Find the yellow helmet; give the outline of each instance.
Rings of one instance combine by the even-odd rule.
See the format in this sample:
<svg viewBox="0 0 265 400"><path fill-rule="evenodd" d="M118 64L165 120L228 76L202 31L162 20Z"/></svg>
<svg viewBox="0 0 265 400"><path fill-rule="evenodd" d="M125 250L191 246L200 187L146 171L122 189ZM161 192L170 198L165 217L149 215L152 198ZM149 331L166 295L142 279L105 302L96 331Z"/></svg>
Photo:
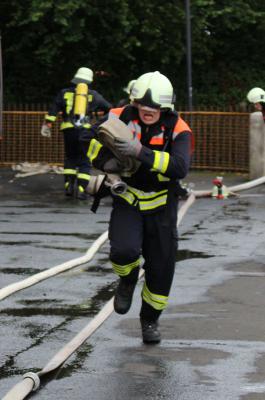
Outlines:
<svg viewBox="0 0 265 400"><path fill-rule="evenodd" d="M265 92L263 89L256 87L255 87L248 92L247 97L248 101L252 103L265 103Z"/></svg>
<svg viewBox="0 0 265 400"><path fill-rule="evenodd" d="M93 72L91 69L84 67L82 67L78 69L71 82L75 84L82 83L91 83L93 80Z"/></svg>
<svg viewBox="0 0 265 400"><path fill-rule="evenodd" d="M132 90L133 86L136 81L137 80L131 80L130 82L129 80L128 86L123 89L125 93L126 92L128 94L130 94Z"/></svg>
<svg viewBox="0 0 265 400"><path fill-rule="evenodd" d="M134 84L130 95L130 99L132 102L134 101L147 106L155 108L170 109L174 110L174 96L173 87L171 83L167 77L158 71L143 74L138 78Z"/></svg>

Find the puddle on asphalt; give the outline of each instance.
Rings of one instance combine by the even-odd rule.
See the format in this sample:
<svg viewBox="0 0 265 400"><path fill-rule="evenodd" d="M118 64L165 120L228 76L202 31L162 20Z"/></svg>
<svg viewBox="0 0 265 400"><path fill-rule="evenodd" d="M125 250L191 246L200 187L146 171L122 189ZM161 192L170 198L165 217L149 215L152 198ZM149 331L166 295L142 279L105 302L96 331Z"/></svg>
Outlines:
<svg viewBox="0 0 265 400"><path fill-rule="evenodd" d="M61 304L63 300L51 299L22 300L15 302L25 307L21 308L6 308L0 311L0 315L6 315L16 317L27 317L43 315L44 316L56 316L75 317L73 319L77 317L81 317L85 315L89 317L93 316L100 311L103 302L104 305L113 295L115 288L117 284L116 282L112 282L112 283L100 289L93 297L86 299L83 303L72 305L65 304Z"/></svg>
<svg viewBox="0 0 265 400"><path fill-rule="evenodd" d="M181 249L177 251L176 257L176 261L180 261L190 259L196 258L200 258L201 259L214 257L213 255L205 254L207 253L197 251L193 251L185 249L181 250Z"/></svg>
<svg viewBox="0 0 265 400"><path fill-rule="evenodd" d="M46 384L53 379L57 380L66 378L71 376L73 372L82 368L84 364L87 360L89 354L93 351L93 347L91 344L85 343L74 353L74 359L52 373L42 378L42 384L44 385Z"/></svg>
<svg viewBox="0 0 265 400"><path fill-rule="evenodd" d="M0 378L6 378L11 376L22 375L28 372L38 372L34 369L15 368L17 357L22 354L33 348L38 346L43 343L44 340L50 335L57 331L62 329L72 319L68 318L51 328L45 331L38 325L32 325L32 330L34 330L35 336L32 336L30 332L26 335L32 337L33 341L29 346L8 357L4 364L0 366Z"/></svg>
<svg viewBox="0 0 265 400"><path fill-rule="evenodd" d="M0 241L0 245L8 245L13 246L13 245L17 246L30 245L33 243L37 243L36 242L28 241Z"/></svg>
<svg viewBox="0 0 265 400"><path fill-rule="evenodd" d="M33 268L17 268L11 267L13 268L0 268L0 272L4 274L8 274L23 275L32 275L37 273L41 271Z"/></svg>
<svg viewBox="0 0 265 400"><path fill-rule="evenodd" d="M16 234L21 235L32 236L30 235L39 236L54 236L63 237L67 236L72 237L76 237L81 239L90 240L96 239L102 234L98 233L86 234L87 233L67 232L64 233L60 232L43 232L35 231L33 232L16 232ZM15 235L15 233L13 232L0 232L1 234L6 235Z"/></svg>
<svg viewBox="0 0 265 400"><path fill-rule="evenodd" d="M85 272L92 273L96 273L102 275L102 274L105 275L107 273L113 273L113 271L112 267L108 268L105 267L105 264L110 260L108 259L100 260L101 261L103 261L104 266L94 265L86 267L88 268L83 268L84 273Z"/></svg>
<svg viewBox="0 0 265 400"><path fill-rule="evenodd" d="M72 252L85 252L87 251L87 247L71 247L48 245L41 244L41 242L39 241L0 241L0 247L1 245L20 246L29 246L37 248L45 249L62 250L67 252L71 251Z"/></svg>
<svg viewBox="0 0 265 400"><path fill-rule="evenodd" d="M21 317L30 317L35 315L52 316L65 316L64 321L53 327L51 329L45 330L42 325L26 322L24 327L28 329L26 333L27 337L31 337L33 341L27 348L21 350L17 353L9 356L5 363L0 368L0 377L4 378L17 375L22 375L28 371L37 372L35 369L20 369L15 367L15 361L17 356L39 345L46 340L53 333L59 331L68 330L67 325L74 320L84 316L90 318L97 314L105 303L110 300L114 293L117 282L115 281L101 289L92 297L81 304L73 305L57 305L64 300L50 299L22 300L16 302L26 307L21 309L10 308L4 310L0 310L0 315L16 316ZM73 371L81 367L86 357L92 350L92 346L87 345L83 345L76 353L75 359L69 364L58 371L63 377L70 376ZM19 320L19 324L23 326L23 320Z"/></svg>

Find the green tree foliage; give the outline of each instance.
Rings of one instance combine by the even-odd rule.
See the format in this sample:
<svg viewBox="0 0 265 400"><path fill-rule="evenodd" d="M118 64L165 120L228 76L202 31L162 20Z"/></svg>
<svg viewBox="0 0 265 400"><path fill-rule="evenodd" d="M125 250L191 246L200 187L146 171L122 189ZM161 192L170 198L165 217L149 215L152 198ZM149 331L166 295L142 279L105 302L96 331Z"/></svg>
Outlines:
<svg viewBox="0 0 265 400"><path fill-rule="evenodd" d="M185 0L169 0L165 3L158 0L147 0L143 3L138 0L89 0L85 2L80 0L2 0L0 7L4 71L4 91L5 101L44 102L50 101L60 88L67 86L77 68L87 66L96 71L105 71L109 74L101 77L97 74L93 87L100 91L108 99L114 103L123 95L122 89L130 79L134 79L142 73L157 70L167 75L172 81L176 90L179 105L186 105L186 31ZM255 85L265 88L264 64L265 2L257 0L191 0L193 98L195 105L219 106L238 103L245 99L246 92Z"/></svg>

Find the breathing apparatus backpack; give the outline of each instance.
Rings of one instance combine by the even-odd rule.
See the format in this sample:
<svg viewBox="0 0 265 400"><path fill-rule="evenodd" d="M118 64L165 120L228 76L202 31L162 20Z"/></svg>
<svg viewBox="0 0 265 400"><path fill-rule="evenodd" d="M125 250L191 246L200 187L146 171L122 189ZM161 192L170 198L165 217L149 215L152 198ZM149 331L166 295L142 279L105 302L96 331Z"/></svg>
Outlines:
<svg viewBox="0 0 265 400"><path fill-rule="evenodd" d="M88 108L88 85L85 83L78 83L75 88L74 103L73 108L71 114L71 118L72 122L76 128L80 128L84 126L84 124L89 123Z"/></svg>

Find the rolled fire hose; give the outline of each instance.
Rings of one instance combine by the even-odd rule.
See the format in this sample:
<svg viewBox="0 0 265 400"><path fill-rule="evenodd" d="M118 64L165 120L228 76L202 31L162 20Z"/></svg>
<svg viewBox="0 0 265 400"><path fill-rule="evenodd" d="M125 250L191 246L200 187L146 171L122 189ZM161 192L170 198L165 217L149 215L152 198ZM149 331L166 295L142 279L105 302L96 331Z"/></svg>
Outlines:
<svg viewBox="0 0 265 400"><path fill-rule="evenodd" d="M133 173L137 170L140 165L139 161L131 157L126 157L120 154L117 150L115 146L115 140L120 139L133 140L133 134L130 128L123 122L117 118L110 118L100 125L98 131L98 137L100 142L109 149L114 155L121 163L123 167L123 170L121 174L125 176L126 172Z"/></svg>
<svg viewBox="0 0 265 400"><path fill-rule="evenodd" d="M23 375L23 380L17 384L4 396L2 400L23 400L30 393L37 390L40 385L40 380L43 376L56 370L86 341L88 337L92 335L112 313L114 311L113 302L114 297L112 297L105 305L99 313L69 342L46 364L42 370L37 373L29 372ZM195 200L195 195L191 193L178 212L178 221L177 226L178 226L189 208ZM145 270L141 269L139 275L139 280L143 275Z"/></svg>
<svg viewBox="0 0 265 400"><path fill-rule="evenodd" d="M1 289L0 290L0 300L3 300L5 298L18 291L33 285L41 281L49 278L79 265L84 264L90 261L98 250L104 244L108 237L108 232L106 231L97 239L87 251L84 256L73 259L69 261L46 270L36 274L28 278L23 280L9 285Z"/></svg>

